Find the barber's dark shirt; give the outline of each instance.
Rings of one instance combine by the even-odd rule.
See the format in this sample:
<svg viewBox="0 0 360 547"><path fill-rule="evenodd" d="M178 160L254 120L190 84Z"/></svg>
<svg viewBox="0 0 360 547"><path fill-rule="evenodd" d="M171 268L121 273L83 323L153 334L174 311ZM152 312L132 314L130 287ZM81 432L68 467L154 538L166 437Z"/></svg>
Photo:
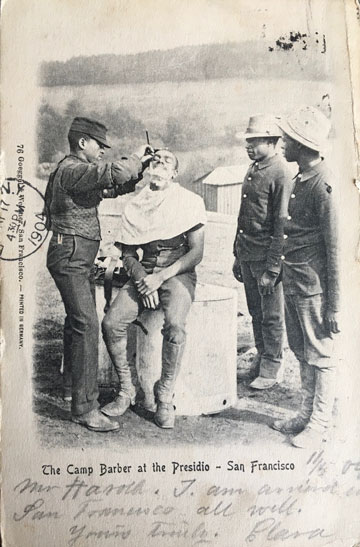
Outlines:
<svg viewBox="0 0 360 547"><path fill-rule="evenodd" d="M291 187L291 175L288 166L277 154L260 162L256 161L251 164L243 182L241 204L238 219L237 231L234 246L234 255L241 261L266 261L266 269L278 275L281 269L281 256L283 252L284 238L284 226L287 215L287 208Z"/></svg>
<svg viewBox="0 0 360 547"><path fill-rule="evenodd" d="M332 311L338 311L339 291L338 250L337 220L331 184L331 175L324 161L322 161L299 175L295 179L290 197L288 209L288 215L285 227L285 244L282 258L283 264L283 285L285 294L294 294L308 296L323 293L326 298L327 308Z"/></svg>
<svg viewBox="0 0 360 547"><path fill-rule="evenodd" d="M136 184L141 177L142 169L142 163L136 155L116 162L96 164L85 161L75 155L68 155L58 165L56 170L50 176L45 195L45 201L47 209L47 215L50 219L50 229L55 232L71 235L76 235L93 240L101 240L100 227L97 212L97 207L102 198L102 191L107 188L111 192L116 188L117 195L134 191Z"/></svg>

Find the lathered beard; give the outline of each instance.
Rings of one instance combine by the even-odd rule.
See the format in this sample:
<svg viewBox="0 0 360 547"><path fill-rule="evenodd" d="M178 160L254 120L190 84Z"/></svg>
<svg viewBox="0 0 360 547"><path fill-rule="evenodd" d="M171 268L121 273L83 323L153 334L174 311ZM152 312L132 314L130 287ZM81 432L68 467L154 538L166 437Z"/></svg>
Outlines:
<svg viewBox="0 0 360 547"><path fill-rule="evenodd" d="M169 176L166 170L160 165L156 166L150 170L149 175L150 185L150 189L155 190L165 187L168 184L169 180Z"/></svg>

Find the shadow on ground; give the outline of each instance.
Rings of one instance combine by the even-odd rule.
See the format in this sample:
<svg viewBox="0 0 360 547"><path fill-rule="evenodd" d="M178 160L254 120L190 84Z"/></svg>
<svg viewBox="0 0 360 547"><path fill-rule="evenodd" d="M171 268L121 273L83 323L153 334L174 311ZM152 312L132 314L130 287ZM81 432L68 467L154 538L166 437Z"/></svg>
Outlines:
<svg viewBox="0 0 360 547"><path fill-rule="evenodd" d="M60 372L62 353L62 327L64 316L63 304L52 280L45 268L39 273L37 291L37 321L34 327L34 410L41 444L48 447L77 447L82 448L93 446L119 448L124 452L133 447L154 446L202 445L216 446L235 443L245 445L261 442L281 444L287 441L281 434L272 430L270 426L276 412L286 409L296 410L300 401L298 366L289 350L285 350L284 382L266 391L257 391L250 388L249 370L254 353L250 318L247 311L244 295L243 286L236 282L231 274L233 226L213 223L207 225L205 257L199 268L199 281L235 288L238 293L238 327L237 348L238 400L242 408L230 408L218 414L207 416L178 416L174 430L161 430L153 422L153 414L138 405L129 410L119 420L121 427L118 431L104 434L92 432L70 421L70 404L62 401L62 378ZM110 401L115 391L110 389L102 389L100 395L100 405Z"/></svg>

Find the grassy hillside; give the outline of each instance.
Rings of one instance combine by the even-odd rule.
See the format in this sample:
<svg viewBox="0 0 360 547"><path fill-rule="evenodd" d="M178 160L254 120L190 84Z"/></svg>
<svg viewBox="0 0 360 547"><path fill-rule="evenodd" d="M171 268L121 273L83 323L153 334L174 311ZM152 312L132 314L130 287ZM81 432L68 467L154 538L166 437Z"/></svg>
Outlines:
<svg viewBox="0 0 360 547"><path fill-rule="evenodd" d="M67 152L67 131L73 117L77 115L87 115L104 122L109 129L112 147L107 156L110 160L132 151L138 144L145 141L145 128L149 131L151 142L156 146L166 145L178 153L181 161L181 174L186 182L193 180L219 165L241 163L246 157L241 144L235 137L236 132L245 130L250 115L261 112L283 114L285 104L287 112L302 104L320 104L323 95L331 92L331 85L325 81L311 81L262 79L248 80L235 78L196 82L168 82L106 86L68 86L43 88L43 104L40 110L39 123L39 159L42 164L56 161Z"/></svg>
<svg viewBox="0 0 360 547"><path fill-rule="evenodd" d="M275 41L261 40L177 47L173 49L149 51L130 55L119 55L111 54L82 57L74 57L65 62L47 62L42 65L41 74L41 85L49 86L68 85L104 84L109 85L135 83L171 81L197 81L237 77L248 78L263 78L265 74L271 74L274 78L313 79L323 79L327 76L326 46L319 36L310 37L299 32L292 32L286 37L280 37Z"/></svg>

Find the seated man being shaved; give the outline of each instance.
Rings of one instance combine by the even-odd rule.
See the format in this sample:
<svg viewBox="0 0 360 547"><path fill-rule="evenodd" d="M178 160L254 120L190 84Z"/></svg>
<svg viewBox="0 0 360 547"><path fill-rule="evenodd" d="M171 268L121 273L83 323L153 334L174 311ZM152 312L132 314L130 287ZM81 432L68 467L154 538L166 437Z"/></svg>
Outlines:
<svg viewBox="0 0 360 547"><path fill-rule="evenodd" d="M120 228L115 244L122 249L123 264L130 280L122 287L105 316L102 324L104 339L113 364L119 377L120 387L117 397L100 410L108 416L121 416L135 401L135 388L132 382L126 351L128 327L145 308L154 309L161 306L164 312L161 376L154 389L157 407L153 421L161 428L174 428L175 412L173 400L176 379L180 369L186 338L185 324L194 297L196 282L195 267L202 261L204 244L205 207L201 197L185 189L175 182L178 171L178 160L170 150L162 149L156 151L148 170L149 182L135 198L130 200L125 208L119 223ZM142 259L139 258L138 251L142 251Z"/></svg>

